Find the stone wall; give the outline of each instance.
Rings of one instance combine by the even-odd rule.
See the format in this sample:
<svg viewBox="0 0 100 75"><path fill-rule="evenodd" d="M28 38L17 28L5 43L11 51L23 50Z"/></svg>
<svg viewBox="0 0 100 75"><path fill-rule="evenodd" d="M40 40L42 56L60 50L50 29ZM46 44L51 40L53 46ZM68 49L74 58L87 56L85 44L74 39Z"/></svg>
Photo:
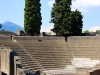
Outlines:
<svg viewBox="0 0 100 75"><path fill-rule="evenodd" d="M10 50L1 50L1 72L6 73L4 74L10 75L10 56L9 58L10 54Z"/></svg>
<svg viewBox="0 0 100 75"><path fill-rule="evenodd" d="M58 36L60 37L54 36L47 36L43 37L37 36L13 36L13 39L16 40L59 40L63 39L61 40L66 39L62 36Z"/></svg>
<svg viewBox="0 0 100 75"><path fill-rule="evenodd" d="M20 58L18 55L15 51L9 50L8 49L0 49L0 53L1 53L1 55L0 58L2 59L0 60L1 62L0 63L1 63L0 65L2 66L0 67L1 70L0 70L1 71L1 74L0 75L40 75L40 74L36 74L36 73L35 74L32 74L31 73L30 74L25 72L25 70L23 69L22 63L21 64ZM29 72L30 72L30 71Z"/></svg>
<svg viewBox="0 0 100 75"><path fill-rule="evenodd" d="M18 55L13 51L6 49L2 49L1 51L0 49L1 53L1 72L2 72L8 75L14 75L14 56Z"/></svg>
<svg viewBox="0 0 100 75"><path fill-rule="evenodd" d="M12 38L9 36L0 36L0 40L10 40Z"/></svg>
<svg viewBox="0 0 100 75"><path fill-rule="evenodd" d="M0 31L0 35L4 35L8 36L12 35L16 35L17 34L12 32L6 31Z"/></svg>
<svg viewBox="0 0 100 75"><path fill-rule="evenodd" d="M1 63L1 71L0 69L1 73L2 74L13 75L27 75L24 73L24 69L22 67L22 63L21 65L20 59L17 53L11 50L3 49L1 51L0 49L1 55L1 61L0 59ZM22 74L22 73L23 73L24 74Z"/></svg>
<svg viewBox="0 0 100 75"><path fill-rule="evenodd" d="M100 37L98 36L70 36L66 37L68 41L73 41L73 40L78 42L80 40L93 40L94 41L100 39Z"/></svg>

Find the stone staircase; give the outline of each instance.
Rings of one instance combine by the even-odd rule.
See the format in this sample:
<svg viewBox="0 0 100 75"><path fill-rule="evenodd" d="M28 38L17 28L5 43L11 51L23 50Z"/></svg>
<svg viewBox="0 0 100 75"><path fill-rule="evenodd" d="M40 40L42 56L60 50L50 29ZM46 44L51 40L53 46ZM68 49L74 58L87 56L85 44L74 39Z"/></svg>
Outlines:
<svg viewBox="0 0 100 75"><path fill-rule="evenodd" d="M42 70L40 69L43 67L40 67L39 63L34 60L30 55L30 54L27 53L18 43L13 41L14 40L7 39L6 37L1 39L0 38L0 42L5 48L13 50L18 53L18 54L21 58L22 64L24 69L28 69L32 71Z"/></svg>
<svg viewBox="0 0 100 75"><path fill-rule="evenodd" d="M31 37L31 41L30 39L27 39L30 37L25 37L23 40L22 37L15 37L14 39L26 50L27 50L28 53L37 61L45 68L43 69L44 71L55 70L53 71L58 70L73 71L74 71L74 70L71 60L69 52L67 49L66 43L64 39L65 38L55 38L57 39L50 37L51 38L47 37L48 38L44 37L38 38L39 37L35 38L37 37Z"/></svg>

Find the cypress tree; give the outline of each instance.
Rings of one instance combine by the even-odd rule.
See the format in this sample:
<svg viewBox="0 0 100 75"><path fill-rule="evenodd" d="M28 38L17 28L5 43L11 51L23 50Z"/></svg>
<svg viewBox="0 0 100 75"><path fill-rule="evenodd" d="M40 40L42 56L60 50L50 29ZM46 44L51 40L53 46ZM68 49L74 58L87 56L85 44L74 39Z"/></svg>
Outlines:
<svg viewBox="0 0 100 75"><path fill-rule="evenodd" d="M70 8L71 2L71 0L55 0L55 2L52 9L51 14L51 22L54 23L54 28L51 30L53 31L57 33L57 32L61 34L64 34L66 31L70 33L81 33L82 31L83 23L82 18L84 17L80 14L82 13L77 10L73 11L71 11L71 6Z"/></svg>
<svg viewBox="0 0 100 75"><path fill-rule="evenodd" d="M84 17L80 14L82 13L77 10L73 11L72 10L71 16L71 20L70 24L71 22L70 27L71 25L70 32L73 33L80 33L78 34L82 33L83 23L82 18Z"/></svg>
<svg viewBox="0 0 100 75"><path fill-rule="evenodd" d="M70 8L71 2L73 0L55 0L55 4L54 2L51 13L51 22L54 23L54 28L51 30L53 31L57 33L57 32L61 34L63 34L67 31L70 31L71 26L68 24L70 24L70 20L71 6Z"/></svg>
<svg viewBox="0 0 100 75"><path fill-rule="evenodd" d="M40 0L25 0L25 7L24 12L25 10L24 17L24 28L26 33L31 36L38 35L40 34L40 31L42 23L41 21L42 19L40 11L41 10L40 6L41 8Z"/></svg>

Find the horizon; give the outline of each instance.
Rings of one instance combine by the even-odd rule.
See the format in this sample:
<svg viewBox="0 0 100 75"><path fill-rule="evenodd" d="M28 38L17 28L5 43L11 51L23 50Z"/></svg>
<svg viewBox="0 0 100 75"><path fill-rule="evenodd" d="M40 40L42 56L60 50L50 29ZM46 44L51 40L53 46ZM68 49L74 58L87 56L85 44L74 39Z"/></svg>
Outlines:
<svg viewBox="0 0 100 75"><path fill-rule="evenodd" d="M72 0L72 7L71 5L72 10L79 9L77 10L81 11L84 18L83 19L83 31L86 30L93 31L100 30L100 15L99 17L100 9L100 0ZM3 1L4 0L0 1L1 5L0 4L0 8L2 11L0 13L0 22L1 24L5 22L9 21L18 25L22 27L24 27L24 13L25 1L19 0L11 0L7 1L9 0ZM41 0L41 5L42 3L41 10L42 22L41 31L50 31L51 27L52 29L54 24L50 23L49 24L50 18L51 15L50 15L53 3L54 3L54 0L47 0L45 1Z"/></svg>

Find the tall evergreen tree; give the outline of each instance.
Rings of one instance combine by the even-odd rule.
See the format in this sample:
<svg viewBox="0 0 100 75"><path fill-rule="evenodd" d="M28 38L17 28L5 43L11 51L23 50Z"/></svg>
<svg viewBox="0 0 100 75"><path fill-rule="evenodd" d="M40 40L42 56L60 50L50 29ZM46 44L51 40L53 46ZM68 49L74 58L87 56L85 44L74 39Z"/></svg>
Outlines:
<svg viewBox="0 0 100 75"><path fill-rule="evenodd" d="M71 11L71 6L70 8L71 2L73 0L55 0L55 2L52 9L51 14L51 22L54 23L54 28L52 30L57 33L57 32L61 34L64 34L66 31L70 33L81 33L82 31L83 23L82 18L84 17L80 14L82 13L77 10L73 11Z"/></svg>
<svg viewBox="0 0 100 75"><path fill-rule="evenodd" d="M41 34L40 33L40 31L42 23L41 21L42 19L40 11L41 10L40 6L41 8L40 0L25 0L25 7L24 12L25 10L24 17L24 28L27 34L32 36L37 35Z"/></svg>
<svg viewBox="0 0 100 75"><path fill-rule="evenodd" d="M55 4L54 2L53 7L51 13L51 22L54 23L54 28L52 30L55 32L59 32L60 34L64 34L64 32L69 31L71 27L69 24L70 19L69 15L70 17L71 10L71 6L70 8L71 2L73 0L55 0Z"/></svg>
<svg viewBox="0 0 100 75"><path fill-rule="evenodd" d="M70 24L71 28L70 29L70 33L82 33L83 21L82 20L83 16L80 14L82 13L77 10L74 11L73 10L70 16Z"/></svg>

